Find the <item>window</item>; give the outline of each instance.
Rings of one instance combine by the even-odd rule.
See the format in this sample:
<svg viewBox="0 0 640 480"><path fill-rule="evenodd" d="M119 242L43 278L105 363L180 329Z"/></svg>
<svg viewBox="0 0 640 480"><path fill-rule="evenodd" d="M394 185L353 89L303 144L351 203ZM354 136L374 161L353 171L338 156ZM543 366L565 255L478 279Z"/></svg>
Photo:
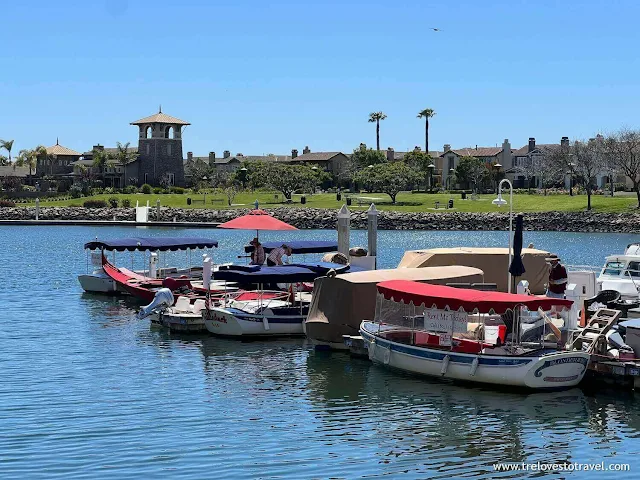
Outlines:
<svg viewBox="0 0 640 480"><path fill-rule="evenodd" d="M144 184L148 184L148 173L145 173L144 176Z"/></svg>
<svg viewBox="0 0 640 480"><path fill-rule="evenodd" d="M172 152L171 144L169 143L167 146L167 155L170 156L171 156Z"/></svg>
<svg viewBox="0 0 640 480"><path fill-rule="evenodd" d="M633 277L640 277L640 262L635 262L633 261L629 263L627 271L627 275Z"/></svg>
<svg viewBox="0 0 640 480"><path fill-rule="evenodd" d="M152 128L151 126L147 126L145 129L145 137L148 138L152 138Z"/></svg>
<svg viewBox="0 0 640 480"><path fill-rule="evenodd" d="M173 127L171 126L167 126L165 129L165 133L164 137L167 138L175 138L175 131Z"/></svg>
<svg viewBox="0 0 640 480"><path fill-rule="evenodd" d="M174 173L168 173L167 175L168 177L169 185L173 186L174 184L175 186L175 177Z"/></svg>
<svg viewBox="0 0 640 480"><path fill-rule="evenodd" d="M149 155L150 155L150 144L147 144L146 147L146 154Z"/></svg>
<svg viewBox="0 0 640 480"><path fill-rule="evenodd" d="M603 274L608 275L617 276L615 275L620 275L625 266L624 262L617 261L613 261L611 262L607 262L603 271Z"/></svg>
<svg viewBox="0 0 640 480"><path fill-rule="evenodd" d="M455 158L453 156L449 156L448 159L448 170L454 169L454 162Z"/></svg>

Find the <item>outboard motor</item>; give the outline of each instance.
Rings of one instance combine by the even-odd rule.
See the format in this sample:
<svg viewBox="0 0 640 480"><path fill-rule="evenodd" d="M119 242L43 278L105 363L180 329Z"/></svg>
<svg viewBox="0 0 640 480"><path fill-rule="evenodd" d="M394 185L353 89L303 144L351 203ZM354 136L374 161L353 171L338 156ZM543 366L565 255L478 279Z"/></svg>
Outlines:
<svg viewBox="0 0 640 480"><path fill-rule="evenodd" d="M174 302L174 297L171 290L168 288L162 288L157 291L153 300L149 305L142 307L138 313L138 319L143 319L155 312L167 307L171 307Z"/></svg>

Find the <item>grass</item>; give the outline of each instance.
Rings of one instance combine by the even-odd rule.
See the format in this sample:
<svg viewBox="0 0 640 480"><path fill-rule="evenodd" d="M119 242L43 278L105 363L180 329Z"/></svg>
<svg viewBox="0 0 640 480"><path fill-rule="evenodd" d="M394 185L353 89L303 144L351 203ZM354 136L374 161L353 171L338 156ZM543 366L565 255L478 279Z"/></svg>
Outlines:
<svg viewBox="0 0 640 480"><path fill-rule="evenodd" d="M141 206L148 202L153 207L159 198L162 206L181 208L206 208L211 209L234 208L252 208L256 198L261 206L268 209L286 205L282 200L282 194L277 199L274 193L256 192L237 194L232 207L227 206L227 198L220 194L206 193L206 207L200 202L187 205L187 198L194 200L203 200L204 194L105 194L84 198L59 201L40 201L40 206L81 206L86 199L101 199L106 201L112 197L118 198L120 202L125 198L129 199L133 208L137 200ZM480 195L477 200L462 200L460 194L433 194L404 192L397 195L397 203L393 205L388 195L381 193L352 194L353 197L362 197L361 206L354 198L350 210L360 210L368 208L370 203L375 203L378 210L388 210L410 212L448 212L443 208L451 197L454 202L454 211L465 212L494 212L502 210L508 211L508 206L498 207L492 204L495 195ZM514 211L521 212L572 211L586 211L587 199L586 195L552 195L546 196L540 195L514 194ZM632 211L637 205L636 196L592 196L592 211L603 213L619 213ZM294 195L291 205L298 208L315 208L338 209L346 202L344 193L341 201L336 201L336 194L316 194L306 196L306 205L300 204L300 195ZM435 210L435 201L440 202L440 210Z"/></svg>

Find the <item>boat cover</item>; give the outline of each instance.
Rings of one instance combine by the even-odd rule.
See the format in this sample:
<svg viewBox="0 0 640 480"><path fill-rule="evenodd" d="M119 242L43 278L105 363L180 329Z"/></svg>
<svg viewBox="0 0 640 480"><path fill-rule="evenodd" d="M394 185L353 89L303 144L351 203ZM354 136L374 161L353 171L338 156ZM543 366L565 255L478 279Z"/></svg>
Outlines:
<svg viewBox="0 0 640 480"><path fill-rule="evenodd" d="M458 266L390 269L384 269L352 273L354 266L349 272L332 278L326 277L317 278L314 283L312 302L305 324L307 336L312 340L338 344L342 344L343 340L342 335L358 335L358 329L362 320L373 319L375 315L376 297L376 284L382 281L396 279L406 279L437 284L456 283L483 283L483 272L477 268Z"/></svg>
<svg viewBox="0 0 640 480"><path fill-rule="evenodd" d="M406 251L397 268L416 268L455 265L462 265L481 269L484 273L484 282L489 283L496 283L499 291L506 292L508 288L508 277L509 261L508 248L494 247L490 248L468 247L458 247L454 248L437 248L421 250ZM545 294L545 285L548 281L549 268L544 259L551 254L547 251L530 248L523 248L521 257L526 271L523 276L517 278L518 281L526 279L529 283L529 290L534 294Z"/></svg>
<svg viewBox="0 0 640 480"><path fill-rule="evenodd" d="M134 237L126 238L98 241L98 240L85 243L84 248L92 250L97 249L112 251L171 251L192 249L199 248L207 248L218 247L218 241L206 238L198 237L160 237L156 238Z"/></svg>
<svg viewBox="0 0 640 480"><path fill-rule="evenodd" d="M279 247L285 244L291 248L294 254L323 253L337 251L338 247L337 242L331 241L313 241L300 240L296 241L266 242L261 244L266 252L269 252L275 248ZM254 250L254 245L248 245L243 248L247 254Z"/></svg>
<svg viewBox="0 0 640 480"><path fill-rule="evenodd" d="M214 280L223 280L245 284L280 283L307 282L314 281L317 277L325 275L328 271L334 269L338 274L350 270L351 266L322 262L304 263L288 264L270 267L266 266L238 265L226 265L220 266L218 270L213 273Z"/></svg>
<svg viewBox="0 0 640 480"><path fill-rule="evenodd" d="M517 306L524 306L533 311L538 309L549 310L554 307L570 308L573 302L569 300L552 298L544 296L525 295L457 288L440 285L432 285L406 280L390 280L378 284L377 289L386 299L407 304L424 305L428 308L434 306L439 309L457 310L462 309L467 312L492 313L502 314L509 310L513 310Z"/></svg>

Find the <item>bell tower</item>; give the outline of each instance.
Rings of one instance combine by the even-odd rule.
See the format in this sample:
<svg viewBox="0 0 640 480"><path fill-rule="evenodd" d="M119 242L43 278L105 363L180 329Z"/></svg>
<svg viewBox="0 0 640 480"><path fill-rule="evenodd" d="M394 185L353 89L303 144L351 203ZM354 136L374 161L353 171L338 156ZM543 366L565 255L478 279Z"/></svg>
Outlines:
<svg viewBox="0 0 640 480"><path fill-rule="evenodd" d="M146 183L157 186L165 181L171 185L184 186L184 173L182 143L182 131L189 123L163 113L160 106L158 113L130 123L139 127L138 157L137 161L138 169L138 186Z"/></svg>

